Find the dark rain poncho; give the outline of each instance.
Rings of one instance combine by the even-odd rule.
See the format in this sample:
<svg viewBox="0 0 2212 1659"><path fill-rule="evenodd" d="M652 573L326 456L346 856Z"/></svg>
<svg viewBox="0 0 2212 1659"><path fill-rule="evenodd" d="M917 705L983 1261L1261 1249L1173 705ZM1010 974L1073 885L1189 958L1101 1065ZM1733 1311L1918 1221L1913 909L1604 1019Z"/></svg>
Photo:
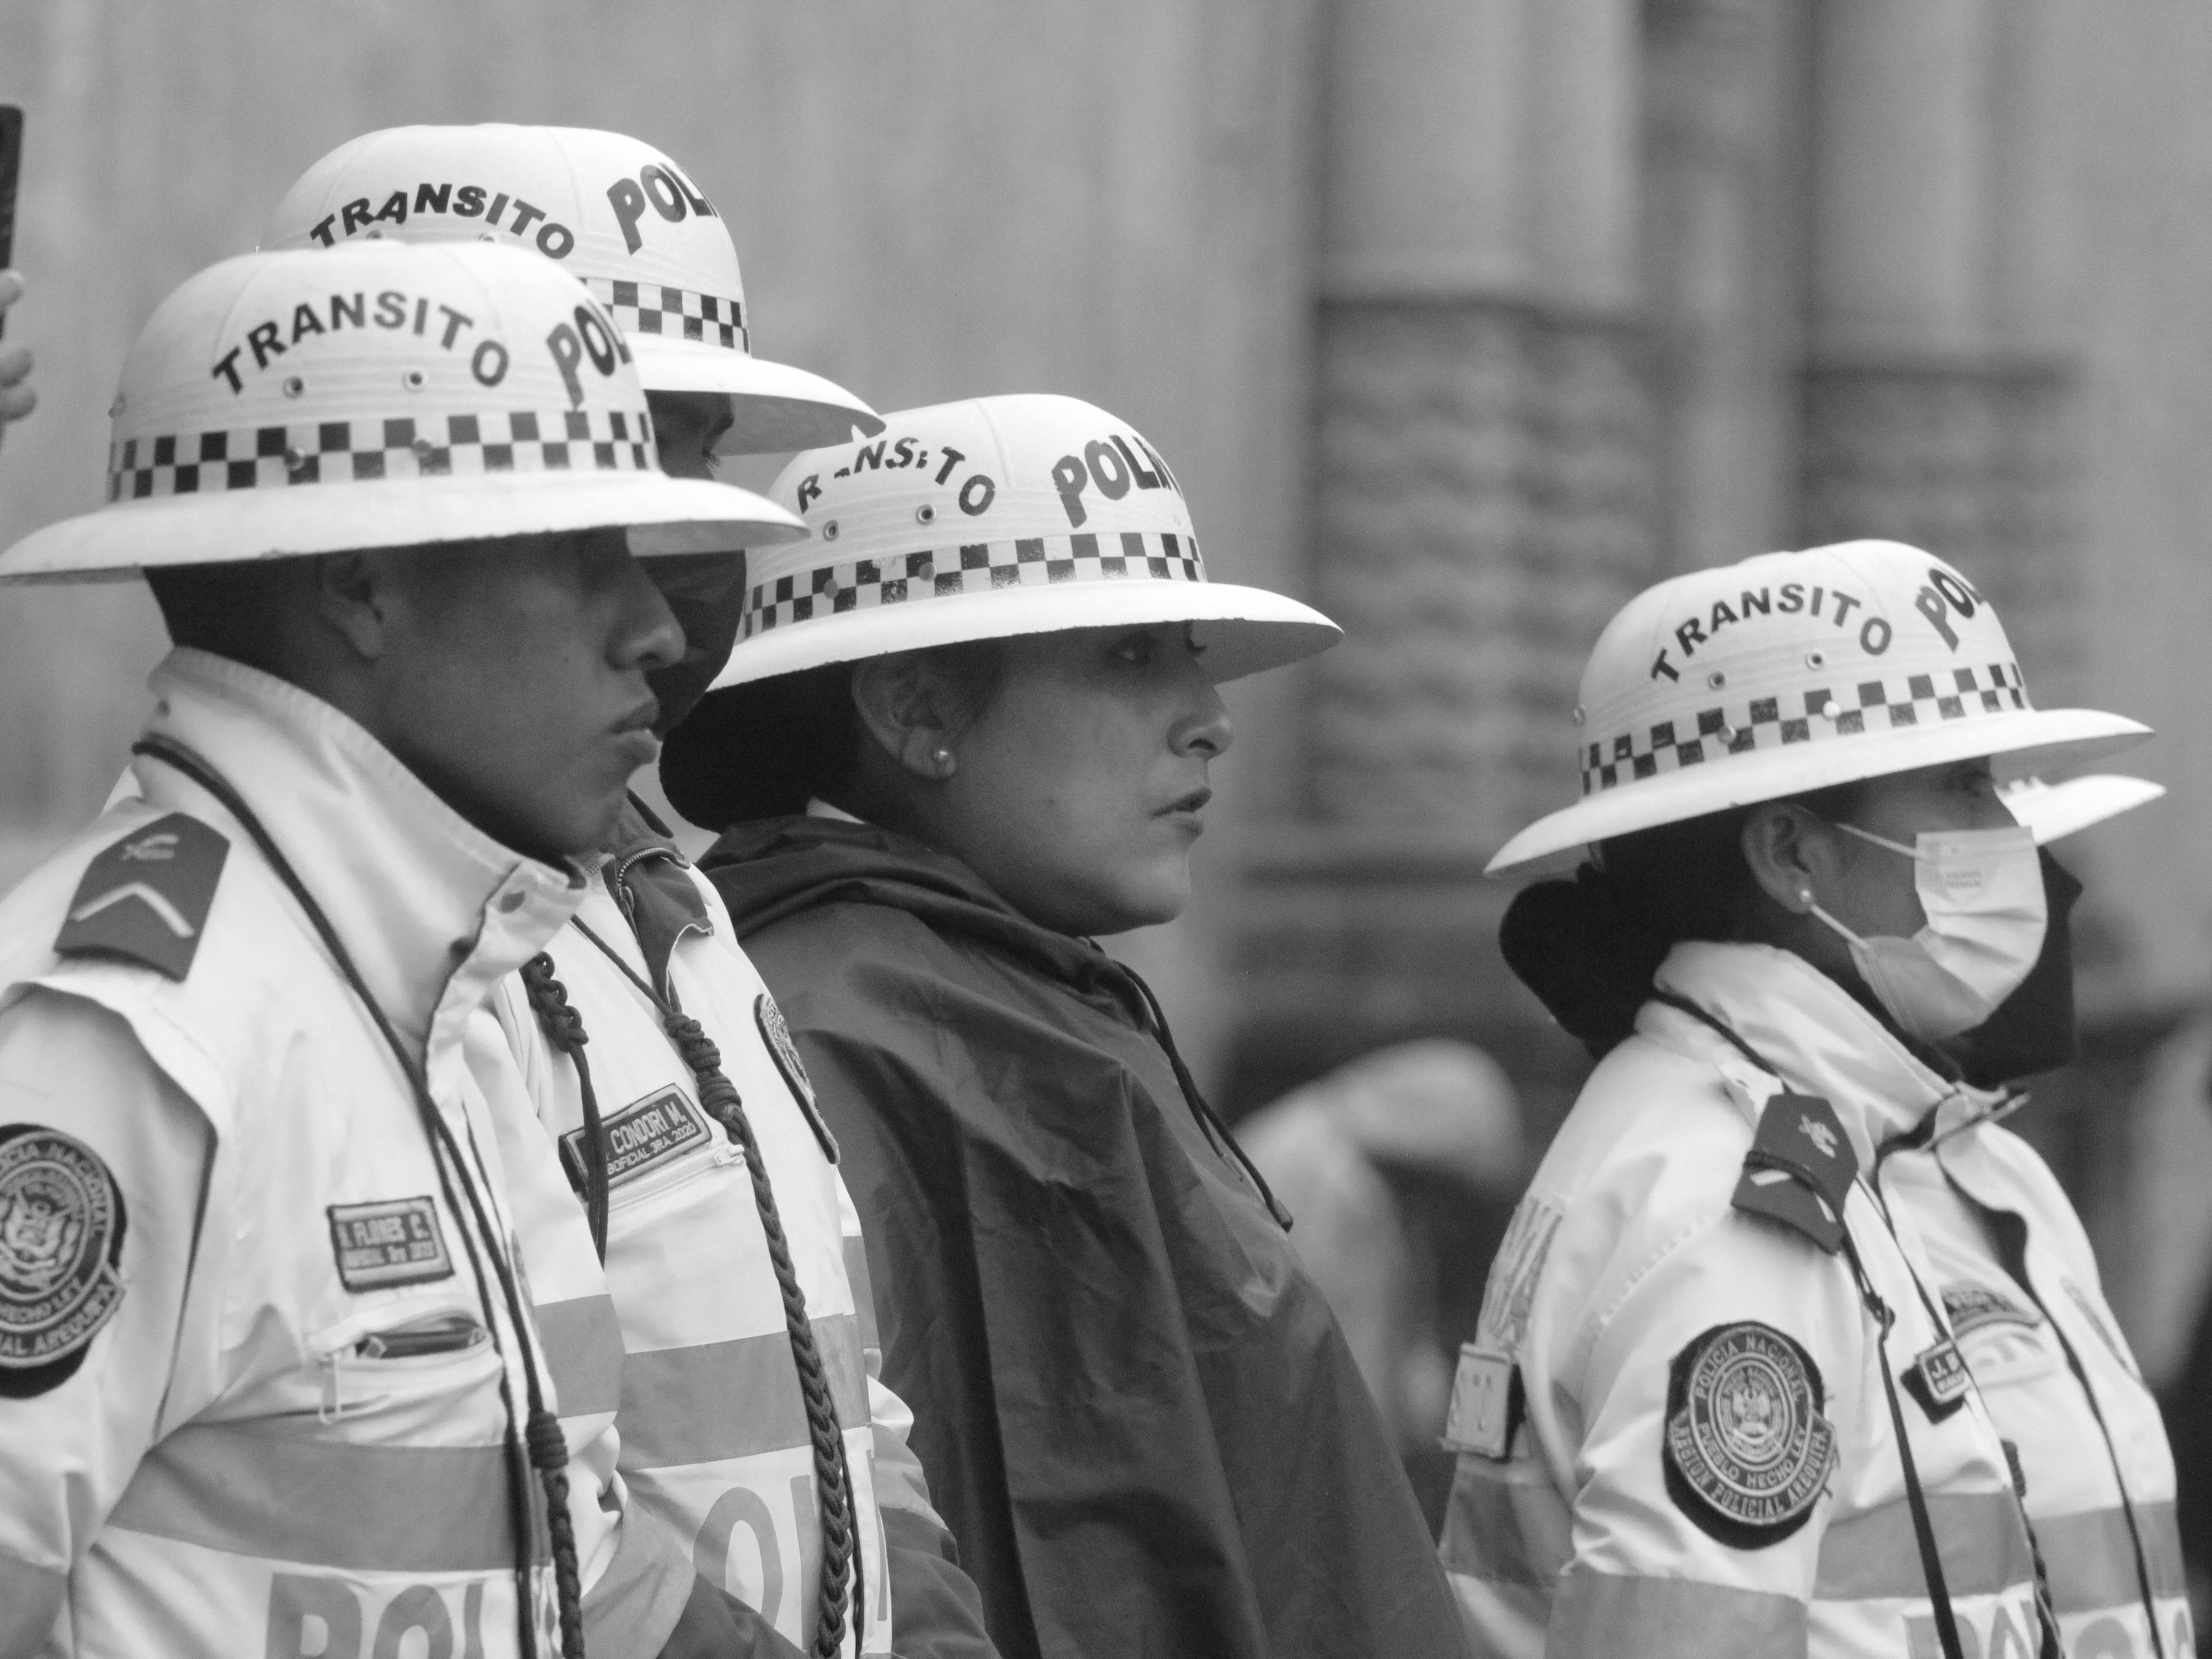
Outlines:
<svg viewBox="0 0 2212 1659"><path fill-rule="evenodd" d="M702 860L784 1011L843 1150L843 1173L866 1228L888 1382L915 1410L913 1443L1007 1658L1188 1655L1193 1659L1411 1659L1464 1651L1456 1611L1422 1516L1333 1317L1249 1182L1194 1115L1131 975L1093 945L1030 924L957 860L869 825L787 817L737 828Z"/></svg>

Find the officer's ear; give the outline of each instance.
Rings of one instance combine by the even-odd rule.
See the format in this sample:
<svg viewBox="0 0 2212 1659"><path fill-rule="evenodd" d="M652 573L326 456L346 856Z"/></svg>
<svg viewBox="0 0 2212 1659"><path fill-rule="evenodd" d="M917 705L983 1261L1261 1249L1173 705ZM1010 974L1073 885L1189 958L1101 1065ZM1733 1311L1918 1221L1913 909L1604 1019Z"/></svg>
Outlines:
<svg viewBox="0 0 2212 1659"><path fill-rule="evenodd" d="M363 552L343 552L318 557L313 582L316 613L343 638L359 659L368 663L380 659L387 647L389 620L388 590L397 574L389 560Z"/></svg>
<svg viewBox="0 0 2212 1659"><path fill-rule="evenodd" d="M1791 802L1771 802L1753 808L1744 823L1740 842L1745 861L1762 891L1784 910L1793 915L1802 915L1807 908L1804 895L1833 895L1843 857L1835 830L1814 814Z"/></svg>
<svg viewBox="0 0 2212 1659"><path fill-rule="evenodd" d="M852 679L852 700L866 737L910 773L935 781L945 775L939 759L951 734L947 685L919 653L905 652L869 659L856 666Z"/></svg>

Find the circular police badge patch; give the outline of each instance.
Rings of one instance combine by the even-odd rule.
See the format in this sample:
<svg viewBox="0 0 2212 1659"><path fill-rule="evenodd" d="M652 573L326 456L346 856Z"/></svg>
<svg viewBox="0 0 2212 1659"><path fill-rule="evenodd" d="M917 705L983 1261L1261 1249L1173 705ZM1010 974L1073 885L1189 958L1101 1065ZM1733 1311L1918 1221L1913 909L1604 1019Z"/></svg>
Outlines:
<svg viewBox="0 0 2212 1659"><path fill-rule="evenodd" d="M763 991L755 1000L755 1015L760 1033L789 1090L814 1132L828 1161L835 1165L840 1158L836 1142L819 1109L813 1087L779 1007L772 995Z"/></svg>
<svg viewBox="0 0 2212 1659"><path fill-rule="evenodd" d="M121 1193L100 1157L75 1138L44 1125L0 1127L0 1396L27 1397L55 1388L76 1370L87 1347L120 1304L125 1291L117 1270L126 1222Z"/></svg>
<svg viewBox="0 0 2212 1659"><path fill-rule="evenodd" d="M1835 1456L1834 1431L1821 1413L1826 1400L1818 1369L1806 1351L1790 1337L1765 1324L1747 1322L1709 1328L1679 1352L1670 1366L1664 1451L1666 1488L1676 1504L1707 1534L1735 1547L1755 1548L1778 1542L1802 1527L1824 1487Z"/></svg>

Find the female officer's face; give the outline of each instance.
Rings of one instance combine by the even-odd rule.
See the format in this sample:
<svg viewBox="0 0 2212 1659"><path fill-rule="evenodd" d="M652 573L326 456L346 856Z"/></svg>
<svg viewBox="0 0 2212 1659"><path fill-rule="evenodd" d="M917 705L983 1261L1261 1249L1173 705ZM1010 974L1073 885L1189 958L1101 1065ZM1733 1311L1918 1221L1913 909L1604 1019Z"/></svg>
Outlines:
<svg viewBox="0 0 2212 1659"><path fill-rule="evenodd" d="M1978 758L1869 780L1858 787L1850 811L1839 815L1844 822L1908 848L1923 832L2013 829L2016 820L1997 795L1988 759ZM1915 860L1848 834L1835 831L1831 846L1832 875L1817 885L1822 906L1862 938L1881 935L1911 938L1927 923L1918 896Z"/></svg>
<svg viewBox="0 0 2212 1659"><path fill-rule="evenodd" d="M1203 829L1200 815L1210 795L1208 764L1231 744L1231 724L1186 623L1083 629L1007 641L998 680L980 712L945 739L957 764L928 806L931 832L1017 908L1039 924L1072 935L1109 934L1174 919L1189 898L1189 851Z"/></svg>

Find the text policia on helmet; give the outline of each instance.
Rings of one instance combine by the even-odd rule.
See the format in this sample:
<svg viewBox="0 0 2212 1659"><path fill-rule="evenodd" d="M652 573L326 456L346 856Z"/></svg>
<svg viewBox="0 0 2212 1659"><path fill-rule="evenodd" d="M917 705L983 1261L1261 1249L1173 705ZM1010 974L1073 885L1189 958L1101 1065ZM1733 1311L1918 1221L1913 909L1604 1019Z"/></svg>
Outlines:
<svg viewBox="0 0 2212 1659"><path fill-rule="evenodd" d="M649 393L699 393L728 401L729 429L715 445L720 453L781 452L881 430L883 422L855 395L809 371L752 356L750 324L732 233L704 192L670 156L630 137L595 130L488 125L392 128L354 138L315 161L288 191L263 233L264 247L343 249L374 241L482 242L534 250L582 283L635 355L640 378Z"/></svg>

